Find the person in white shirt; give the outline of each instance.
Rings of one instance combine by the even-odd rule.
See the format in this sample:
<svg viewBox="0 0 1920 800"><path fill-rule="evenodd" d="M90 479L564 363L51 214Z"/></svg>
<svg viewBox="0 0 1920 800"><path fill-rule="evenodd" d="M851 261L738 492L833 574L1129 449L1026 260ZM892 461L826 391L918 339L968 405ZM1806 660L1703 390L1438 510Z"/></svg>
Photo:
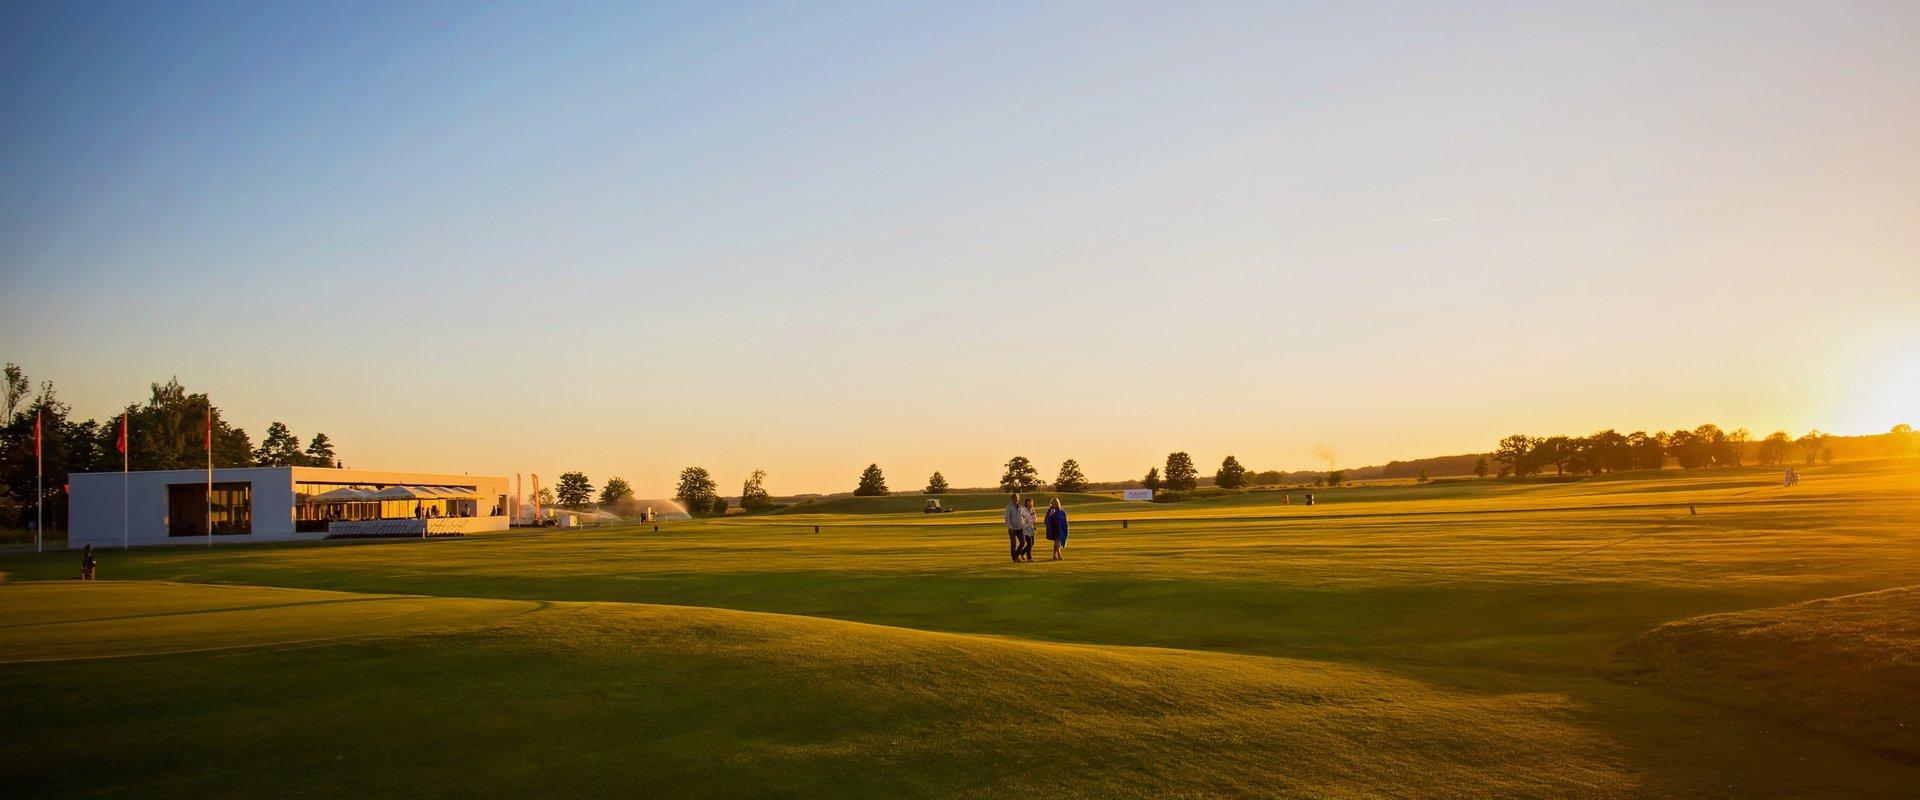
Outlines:
<svg viewBox="0 0 1920 800"><path fill-rule="evenodd" d="M1030 497L1023 500L1021 509L1022 543L1019 556L1021 560L1032 562L1032 549L1035 543L1037 524L1033 501Z"/></svg>

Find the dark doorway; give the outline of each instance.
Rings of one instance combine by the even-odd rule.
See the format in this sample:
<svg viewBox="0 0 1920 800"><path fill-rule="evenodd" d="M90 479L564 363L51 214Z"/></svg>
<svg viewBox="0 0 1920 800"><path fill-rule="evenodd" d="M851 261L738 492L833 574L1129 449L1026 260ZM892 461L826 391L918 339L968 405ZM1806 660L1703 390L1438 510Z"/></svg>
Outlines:
<svg viewBox="0 0 1920 800"><path fill-rule="evenodd" d="M168 531L170 536L193 536L207 534L208 488L206 484L171 484L168 488ZM251 533L251 484L247 482L213 483L211 493L213 524L213 533L223 535Z"/></svg>

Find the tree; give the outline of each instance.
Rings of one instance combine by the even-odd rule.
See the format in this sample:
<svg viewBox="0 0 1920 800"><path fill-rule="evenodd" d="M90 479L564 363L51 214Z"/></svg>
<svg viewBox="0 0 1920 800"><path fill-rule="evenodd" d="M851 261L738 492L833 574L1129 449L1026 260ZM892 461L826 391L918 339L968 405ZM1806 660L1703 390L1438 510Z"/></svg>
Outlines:
<svg viewBox="0 0 1920 800"><path fill-rule="evenodd" d="M1577 449L1573 439L1563 434L1536 440L1535 456L1538 464L1551 464L1556 469L1556 475L1564 475L1569 464L1576 457Z"/></svg>
<svg viewBox="0 0 1920 800"><path fill-rule="evenodd" d="M284 423L276 421L271 423L259 446L252 453L253 463L259 466L278 467L304 465L305 460L300 448L299 440Z"/></svg>
<svg viewBox="0 0 1920 800"><path fill-rule="evenodd" d="M1627 436L1628 445L1631 452L1630 461L1632 469L1660 469L1664 467L1666 456L1666 441L1664 435L1659 433L1649 434L1643 431L1637 431Z"/></svg>
<svg viewBox="0 0 1920 800"><path fill-rule="evenodd" d="M700 467L686 467L680 472L675 498L690 515L710 511L717 492L716 484L708 471Z"/></svg>
<svg viewBox="0 0 1920 800"><path fill-rule="evenodd" d="M1814 465L1826 446L1829 436L1817 429L1813 429L1794 442L1802 448L1806 465Z"/></svg>
<svg viewBox="0 0 1920 800"><path fill-rule="evenodd" d="M189 394L176 378L164 383L150 384L151 395L144 406L130 406L129 461L133 470L159 470L204 468L207 455L204 447L205 427L209 413L213 420L213 459L215 467L237 467L255 464L255 449L245 431L227 424L205 394Z"/></svg>
<svg viewBox="0 0 1920 800"><path fill-rule="evenodd" d="M1336 487L1341 485L1346 482L1346 475L1344 470L1332 470L1327 473L1324 479L1327 486Z"/></svg>
<svg viewBox="0 0 1920 800"><path fill-rule="evenodd" d="M1494 453L1494 459L1515 476L1526 476L1535 470L1535 451L1538 440L1523 434L1514 434L1501 439Z"/></svg>
<svg viewBox="0 0 1920 800"><path fill-rule="evenodd" d="M1879 447L1884 456L1891 458L1907 458L1913 454L1916 439L1913 429L1910 424L1902 423L1893 426L1886 434L1882 434L1879 438Z"/></svg>
<svg viewBox="0 0 1920 800"><path fill-rule="evenodd" d="M1008 461L1000 481L1000 489L1004 492L1029 492L1040 488L1042 484L1038 476L1037 469L1025 456L1015 456Z"/></svg>
<svg viewBox="0 0 1920 800"><path fill-rule="evenodd" d="M608 478L601 490L598 504L604 508L613 508L633 499L634 493L629 483L621 477L616 476Z"/></svg>
<svg viewBox="0 0 1920 800"><path fill-rule="evenodd" d="M316 433L309 443L305 451L305 461L307 466L326 467L335 467L338 463L337 455L326 433Z"/></svg>
<svg viewBox="0 0 1920 800"><path fill-rule="evenodd" d="M1790 452L1793 443L1791 435L1782 429L1767 435L1760 443L1757 450L1757 462L1763 466L1779 466L1783 464Z"/></svg>
<svg viewBox="0 0 1920 800"><path fill-rule="evenodd" d="M863 472L859 479L859 483L853 493L856 496L886 496L890 493L881 470L876 464L870 464Z"/></svg>
<svg viewBox="0 0 1920 800"><path fill-rule="evenodd" d="M1416 477L1416 483L1425 483L1429 481L1428 471L1422 467L1419 471Z"/></svg>
<svg viewBox="0 0 1920 800"><path fill-rule="evenodd" d="M1609 429L1573 440L1575 452L1569 467L1577 472L1597 473L1633 469L1633 453L1629 437Z"/></svg>
<svg viewBox="0 0 1920 800"><path fill-rule="evenodd" d="M1147 489L1152 490L1158 490L1163 485L1158 466L1150 469L1142 481L1142 486Z"/></svg>
<svg viewBox="0 0 1920 800"><path fill-rule="evenodd" d="M591 500L593 488L586 475L579 471L571 471L560 475L556 491L559 503L564 506L577 508L587 506Z"/></svg>
<svg viewBox="0 0 1920 800"><path fill-rule="evenodd" d="M1058 492L1082 492L1086 490L1088 482L1076 459L1067 459L1061 465L1053 489Z"/></svg>
<svg viewBox="0 0 1920 800"><path fill-rule="evenodd" d="M1228 489L1240 488L1246 486L1246 477L1247 471L1233 455L1228 455L1223 461L1221 466L1214 476L1216 486Z"/></svg>
<svg viewBox="0 0 1920 800"><path fill-rule="evenodd" d="M554 493L551 487L544 486L539 488L536 494L537 503L540 508L545 509L551 508L557 505Z"/></svg>
<svg viewBox="0 0 1920 800"><path fill-rule="evenodd" d="M5 419L0 422L13 420L20 403L30 391L30 383L19 365L9 362L4 367L4 385Z"/></svg>
<svg viewBox="0 0 1920 800"><path fill-rule="evenodd" d="M949 488L947 481L941 473L937 471L930 476L925 492L927 494L944 494L948 492Z"/></svg>
<svg viewBox="0 0 1920 800"><path fill-rule="evenodd" d="M1189 454L1182 452L1176 452L1168 455L1164 472L1165 485L1169 490L1186 491L1197 488L1197 471Z"/></svg>
<svg viewBox="0 0 1920 800"><path fill-rule="evenodd" d="M1731 435L1714 424L1709 423L1698 426L1692 431L1693 445L1699 451L1696 457L1703 465L1724 466L1737 465L1739 444L1735 442ZM1745 436L1745 430L1738 432Z"/></svg>
<svg viewBox="0 0 1920 800"><path fill-rule="evenodd" d="M1716 462L1726 466L1740 466L1743 461L1745 452L1751 441L1751 432L1745 428L1739 428L1725 434L1721 448L1716 455Z"/></svg>
<svg viewBox="0 0 1920 800"><path fill-rule="evenodd" d="M1704 437L1695 431L1680 429L1667 435L1667 451L1682 469L1696 469L1710 464L1713 445L1711 439Z"/></svg>
<svg viewBox="0 0 1920 800"><path fill-rule="evenodd" d="M764 488L765 471L761 469L755 469L743 483L740 501L741 508L749 512L756 512L768 509L774 506L769 492Z"/></svg>
<svg viewBox="0 0 1920 800"><path fill-rule="evenodd" d="M1487 456L1480 456L1477 460L1474 467L1474 474L1480 478L1485 478L1491 471Z"/></svg>
<svg viewBox="0 0 1920 800"><path fill-rule="evenodd" d="M6 486L0 484L0 525L6 525L12 527L20 523L16 522L26 517L26 511L12 495Z"/></svg>
<svg viewBox="0 0 1920 800"><path fill-rule="evenodd" d="M729 501L725 497L716 494L711 501L710 513L717 516L723 516L728 513L729 507Z"/></svg>
<svg viewBox="0 0 1920 800"><path fill-rule="evenodd" d="M82 430L69 420L70 406L59 400L51 382L43 382L40 392L8 419L0 430L0 485L13 487L11 509L16 516L0 520L0 527L23 527L35 518L37 503L44 511L43 518L49 530L64 529L66 497L62 489L73 466ZM43 462L45 469L44 493L36 497L36 468ZM41 426L41 459L35 458L34 437L36 418Z"/></svg>

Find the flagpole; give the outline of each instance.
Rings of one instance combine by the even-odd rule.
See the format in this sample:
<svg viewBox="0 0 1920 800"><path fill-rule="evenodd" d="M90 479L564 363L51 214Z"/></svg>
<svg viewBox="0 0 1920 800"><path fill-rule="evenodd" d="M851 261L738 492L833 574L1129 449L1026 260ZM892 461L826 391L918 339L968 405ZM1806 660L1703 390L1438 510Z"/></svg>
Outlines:
<svg viewBox="0 0 1920 800"><path fill-rule="evenodd" d="M206 508L206 519L207 547L211 547L213 543L213 518L212 514L213 476L213 463L211 455L212 433L212 409L209 397L207 408L205 443L207 470Z"/></svg>
<svg viewBox="0 0 1920 800"><path fill-rule="evenodd" d="M42 450L42 432L40 411L36 410L35 429L36 477L36 516L35 533L36 553L43 553L44 519L44 462Z"/></svg>
<svg viewBox="0 0 1920 800"><path fill-rule="evenodd" d="M120 449L123 455L123 551L130 546L130 521L128 496L129 492L130 468L130 444L128 438L128 413L123 412L122 430L120 436Z"/></svg>

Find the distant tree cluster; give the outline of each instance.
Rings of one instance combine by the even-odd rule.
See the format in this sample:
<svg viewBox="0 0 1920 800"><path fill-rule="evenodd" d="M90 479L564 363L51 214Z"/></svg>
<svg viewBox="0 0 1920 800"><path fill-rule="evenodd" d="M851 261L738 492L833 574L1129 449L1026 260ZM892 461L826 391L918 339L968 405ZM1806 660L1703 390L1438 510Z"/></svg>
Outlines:
<svg viewBox="0 0 1920 800"><path fill-rule="evenodd" d="M1749 454L1761 466L1777 466L1797 460L1808 465L1833 461L1832 436L1816 429L1795 438L1786 431L1776 431L1755 442L1746 428L1726 431L1711 423L1689 429L1648 433L1640 430L1626 435L1610 429L1583 437L1556 436L1540 437L1516 434L1501 439L1492 456L1500 475L1528 476L1552 467L1556 475L1587 474L1644 469L1661 469L1670 462L1683 469L1741 465ZM1884 454L1897 458L1913 450L1915 442L1910 426L1900 425L1876 438ZM1476 464L1475 474L1486 475L1485 461Z"/></svg>
<svg viewBox="0 0 1920 800"><path fill-rule="evenodd" d="M1067 459L1061 464L1053 489L1058 492L1084 492L1088 486L1088 481L1077 461L1073 459Z"/></svg>
<svg viewBox="0 0 1920 800"><path fill-rule="evenodd" d="M999 483L1000 490L1004 492L1028 492L1036 490L1042 486L1037 469L1027 457L1015 456L1007 462Z"/></svg>
<svg viewBox="0 0 1920 800"><path fill-rule="evenodd" d="M1189 491L1198 487L1198 472L1189 454L1185 452L1176 452L1168 455L1162 475L1162 479L1166 489L1174 491Z"/></svg>
<svg viewBox="0 0 1920 800"><path fill-rule="evenodd" d="M1920 434L1916 434L1911 425L1903 423L1895 425L1888 433L1879 436L1879 446L1882 454L1891 458L1911 458L1920 452Z"/></svg>
<svg viewBox="0 0 1920 800"><path fill-rule="evenodd" d="M635 494L630 484L622 477L615 476L609 478L600 492L599 505L604 508L617 511L630 505L635 499Z"/></svg>
<svg viewBox="0 0 1920 800"><path fill-rule="evenodd" d="M266 435L252 454L254 464L260 466L302 466L337 467L339 462L329 439L325 433L316 433L303 450L298 437L284 423L276 421L269 424Z"/></svg>
<svg viewBox="0 0 1920 800"><path fill-rule="evenodd" d="M740 505L743 510L750 512L757 512L771 509L775 505L769 493L764 487L765 471L761 469L755 469L743 483Z"/></svg>
<svg viewBox="0 0 1920 800"><path fill-rule="evenodd" d="M703 467L687 467L682 470L677 485L675 497L689 514L711 514L718 501L717 486L710 473Z"/></svg>
<svg viewBox="0 0 1920 800"><path fill-rule="evenodd" d="M586 475L579 471L571 471L562 474L556 487L556 495L560 506L575 508L584 508L589 504L593 491L593 487Z"/></svg>
<svg viewBox="0 0 1920 800"><path fill-rule="evenodd" d="M119 445L123 415L118 413L104 420L72 420L70 405L61 400L52 381L42 381L37 392L22 367L8 362L0 372L0 471L0 527L21 528L34 518L36 462L34 444L36 417L40 426L45 493L42 497L49 527L64 530L67 506L66 487L71 473L118 471L123 468L146 470L205 468L210 460L215 468L258 466L340 466L340 460L327 434L317 433L304 447L286 424L274 421L257 449L245 430L228 422L205 394L190 393L175 379L150 384L150 394L144 403L129 403L122 409L127 427L127 449L123 460Z"/></svg>
<svg viewBox="0 0 1920 800"><path fill-rule="evenodd" d="M876 464L870 464L862 473L853 494L857 496L885 496L890 494L883 472Z"/></svg>

